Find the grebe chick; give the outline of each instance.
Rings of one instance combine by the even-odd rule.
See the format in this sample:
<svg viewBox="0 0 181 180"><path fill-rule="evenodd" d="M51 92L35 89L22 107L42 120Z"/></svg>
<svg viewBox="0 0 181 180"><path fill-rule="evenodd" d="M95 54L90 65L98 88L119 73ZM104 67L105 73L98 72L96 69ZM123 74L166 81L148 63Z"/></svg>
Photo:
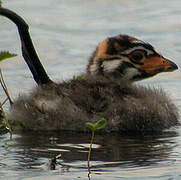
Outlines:
<svg viewBox="0 0 181 180"><path fill-rule="evenodd" d="M178 68L176 64L159 54L151 45L131 36L125 35L120 35L108 38L101 42L93 53L88 62L87 68L85 73L78 77L58 84L51 81L44 70L37 56L35 51L32 51L33 45L26 39L30 38L27 26L26 28L21 24L26 23L17 15L13 13L13 19L9 14L13 12L6 9L0 11L1 14L11 19L17 25L21 39L23 55L38 85L29 95L23 95L18 98L11 107L8 116L12 124L20 124L22 129L35 130L60 130L83 131L87 131L85 124L87 122L94 122L104 117L108 122L107 126L101 131L110 132L128 133L131 132L143 133L152 132L160 132L163 130L180 124L179 121L178 111L176 107L162 89L158 89L135 85L133 82L153 76L161 72L171 72ZM38 62L38 68L34 64Z"/></svg>

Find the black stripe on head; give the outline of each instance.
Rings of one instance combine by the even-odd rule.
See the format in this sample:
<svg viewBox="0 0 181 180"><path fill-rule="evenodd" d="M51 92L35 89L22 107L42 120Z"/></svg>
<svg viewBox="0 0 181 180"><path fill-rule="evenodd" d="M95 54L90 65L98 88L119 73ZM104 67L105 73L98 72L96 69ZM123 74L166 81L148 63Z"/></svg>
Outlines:
<svg viewBox="0 0 181 180"><path fill-rule="evenodd" d="M131 64L127 62L123 62L113 73L113 76L116 77L123 77L125 76L126 78L126 73L128 73L128 70L132 68L134 68L138 70L139 73L133 74L131 74L133 75L128 78L130 78L129 80L135 81L144 79L155 75L148 74L147 72L137 69L133 64Z"/></svg>
<svg viewBox="0 0 181 180"><path fill-rule="evenodd" d="M114 38L116 37L112 37L108 38L108 47L106 53L112 55L114 55L120 53L120 49L116 49L115 46L115 44L118 44L120 46L121 50L124 50L129 48L131 44L129 40L127 35L120 35L120 40L118 37Z"/></svg>
<svg viewBox="0 0 181 180"><path fill-rule="evenodd" d="M152 51L155 52L155 51L152 45L148 43L143 43L145 42L141 43L142 42L138 43L133 43L135 42L131 43L132 48L133 47L140 46L144 47L144 48Z"/></svg>
<svg viewBox="0 0 181 180"><path fill-rule="evenodd" d="M137 50L140 50L144 52L146 57L150 55L162 56L157 52L156 52L154 48L150 44L146 43L142 42L144 43L140 42L141 43L137 42L139 43L132 43L129 48L124 51L125 52L120 53L120 55L127 56L131 54L133 52Z"/></svg>
<svg viewBox="0 0 181 180"><path fill-rule="evenodd" d="M140 42L141 43L137 42L139 43L132 42L130 46L130 47L134 48L133 47L141 46L148 50L152 51L153 53L153 55L162 56L157 52L156 51L152 45L148 43Z"/></svg>
<svg viewBox="0 0 181 180"><path fill-rule="evenodd" d="M142 71L141 74L133 76L132 79L134 81L145 79L150 77L155 76L150 74L149 74L144 71Z"/></svg>
<svg viewBox="0 0 181 180"><path fill-rule="evenodd" d="M140 46L146 49L147 50L154 52L152 53L158 55L159 55L155 50L151 44L143 42L144 41L138 40L131 40L130 41L129 36L125 35L118 35L120 36L112 37L108 38L108 44L107 48L106 53L110 55L114 55L119 54L123 52L123 54L125 50L128 50L132 48ZM118 49L116 46L117 44L119 47Z"/></svg>
<svg viewBox="0 0 181 180"><path fill-rule="evenodd" d="M117 51L113 44L117 42L115 38L109 38L108 41L108 47L106 53L112 55L116 54L117 52Z"/></svg>

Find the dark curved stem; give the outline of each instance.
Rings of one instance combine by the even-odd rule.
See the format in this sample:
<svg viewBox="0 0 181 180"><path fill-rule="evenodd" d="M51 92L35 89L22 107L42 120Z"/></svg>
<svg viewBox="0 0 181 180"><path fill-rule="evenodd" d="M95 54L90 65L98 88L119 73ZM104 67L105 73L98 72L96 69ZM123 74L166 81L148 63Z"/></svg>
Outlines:
<svg viewBox="0 0 181 180"><path fill-rule="evenodd" d="M38 85L53 83L48 76L42 64L41 63L39 58L36 52L31 39L29 32L29 28L26 22L18 15L12 11L4 8L0 8L0 15L2 15L8 18L16 24L20 36L22 49L22 54L29 68L32 73L34 79Z"/></svg>

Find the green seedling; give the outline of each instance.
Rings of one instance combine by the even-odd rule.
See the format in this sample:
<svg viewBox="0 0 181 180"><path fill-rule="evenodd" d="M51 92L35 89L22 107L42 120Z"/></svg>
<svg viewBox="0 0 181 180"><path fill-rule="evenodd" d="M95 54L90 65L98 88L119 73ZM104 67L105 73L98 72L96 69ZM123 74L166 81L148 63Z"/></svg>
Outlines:
<svg viewBox="0 0 181 180"><path fill-rule="evenodd" d="M105 127L107 123L107 120L103 118L100 119L100 120L95 123L88 122L87 121L86 126L91 129L92 132L90 145L88 155L88 169L90 175L90 161L92 146L94 140L95 132L96 131L97 131Z"/></svg>

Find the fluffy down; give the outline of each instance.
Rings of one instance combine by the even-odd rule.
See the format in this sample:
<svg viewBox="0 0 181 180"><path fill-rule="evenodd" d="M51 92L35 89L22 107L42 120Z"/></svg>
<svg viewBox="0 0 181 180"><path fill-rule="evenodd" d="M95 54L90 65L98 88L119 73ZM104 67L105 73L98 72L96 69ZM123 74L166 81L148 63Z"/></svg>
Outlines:
<svg viewBox="0 0 181 180"><path fill-rule="evenodd" d="M108 132L116 132L123 133L134 132L143 133L159 131L169 128L173 126L179 125L178 116L179 118L178 111L176 107L163 91L164 90L134 85L122 80L118 82L112 79L108 79L101 76L86 76L81 79L76 79L66 82L35 88L37 89L27 96L20 96L11 107L8 117L13 125L18 124L20 129L41 130L64 130L79 131L87 131L85 123L89 121L94 122L103 117L108 120L108 125L101 131Z"/></svg>

